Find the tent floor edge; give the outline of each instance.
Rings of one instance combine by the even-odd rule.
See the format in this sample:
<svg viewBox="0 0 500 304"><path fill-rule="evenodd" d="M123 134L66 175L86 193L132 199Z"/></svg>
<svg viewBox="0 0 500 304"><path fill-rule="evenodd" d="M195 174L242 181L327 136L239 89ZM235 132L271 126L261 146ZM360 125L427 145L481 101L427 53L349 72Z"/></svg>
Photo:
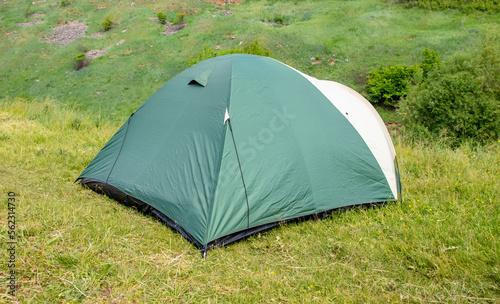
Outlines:
<svg viewBox="0 0 500 304"><path fill-rule="evenodd" d="M205 247L190 234L174 221L158 210L141 200L127 194L110 184L98 179L84 177L78 179L79 184L100 194L103 194L116 201L126 206L136 209L144 214L152 216L170 227L181 234L185 238L192 243L199 249L201 250Z"/></svg>
<svg viewBox="0 0 500 304"><path fill-rule="evenodd" d="M205 258L208 250L226 246L243 240L255 234L266 231L278 226L294 222L301 222L311 220L323 220L330 216L334 212L344 212L356 208L364 208L362 209L381 207L387 205L388 201L384 201L382 202L373 202L361 204L356 204L334 208L332 209L303 216L274 222L253 227L221 237L204 245L206 247L202 251L202 256L204 255L203 251L205 251Z"/></svg>
<svg viewBox="0 0 500 304"><path fill-rule="evenodd" d="M92 190L100 194L103 194L116 201L125 205L133 208L147 215L153 216L179 233L199 249L203 259L205 259L209 250L221 247L244 240L252 235L269 230L277 226L293 222L299 222L311 220L322 220L327 218L334 212L342 212L356 208L371 208L385 206L389 201L368 203L362 204L355 204L336 208L299 217L274 222L261 225L240 231L221 237L206 244L202 244L198 241L190 234L174 221L158 210L141 200L127 194L110 184L95 178L84 177L77 179L77 182L84 187Z"/></svg>

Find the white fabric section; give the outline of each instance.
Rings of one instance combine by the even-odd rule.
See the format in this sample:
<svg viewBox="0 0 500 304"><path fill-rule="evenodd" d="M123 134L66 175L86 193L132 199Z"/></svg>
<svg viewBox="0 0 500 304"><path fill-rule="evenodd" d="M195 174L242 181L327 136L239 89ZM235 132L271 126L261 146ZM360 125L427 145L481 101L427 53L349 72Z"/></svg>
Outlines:
<svg viewBox="0 0 500 304"><path fill-rule="evenodd" d="M382 130L386 137L387 142L390 143L390 147L392 152L393 158L397 155L396 154L392 141L391 137L386 127L385 126L384 122L376 110L371 104L368 100L367 100L360 94L351 88L342 84L332 81L322 80L324 81L336 86L337 86L347 91L353 95L357 98L371 111L373 115L377 120Z"/></svg>
<svg viewBox="0 0 500 304"><path fill-rule="evenodd" d="M224 120L224 124L223 122L224 125L229 118L230 118L228 113L228 109L226 108Z"/></svg>
<svg viewBox="0 0 500 304"><path fill-rule="evenodd" d="M378 113L372 105L361 95L352 89L346 86L336 82L324 80L319 80L288 66L303 76L308 80L326 96L330 101L348 120L358 132L365 142L373 154L380 166L388 182L395 199L398 199L397 186L397 182L395 166L395 152L391 137L383 121Z"/></svg>

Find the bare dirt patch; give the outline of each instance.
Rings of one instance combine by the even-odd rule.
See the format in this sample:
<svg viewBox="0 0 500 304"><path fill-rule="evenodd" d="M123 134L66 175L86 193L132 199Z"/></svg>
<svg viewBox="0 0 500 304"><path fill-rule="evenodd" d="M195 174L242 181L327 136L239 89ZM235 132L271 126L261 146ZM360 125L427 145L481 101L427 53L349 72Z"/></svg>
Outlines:
<svg viewBox="0 0 500 304"><path fill-rule="evenodd" d="M17 23L17 25L23 27L27 27L42 23L43 23L43 20L39 19L40 20L36 20L23 23Z"/></svg>
<svg viewBox="0 0 500 304"><path fill-rule="evenodd" d="M52 29L55 31L50 37L42 38L41 40L48 43L54 43L64 45L66 45L80 37L84 35L88 27L84 22L71 21L66 24L58 26Z"/></svg>
<svg viewBox="0 0 500 304"><path fill-rule="evenodd" d="M226 16L229 15L233 14L233 11L231 10L219 10L218 13Z"/></svg>
<svg viewBox="0 0 500 304"><path fill-rule="evenodd" d="M86 37L89 38L98 38L103 36L105 34L102 32L99 32L92 34Z"/></svg>
<svg viewBox="0 0 500 304"><path fill-rule="evenodd" d="M242 2L244 1L242 0L211 0L211 3L217 6L224 6L229 4L233 4L238 5Z"/></svg>
<svg viewBox="0 0 500 304"><path fill-rule="evenodd" d="M188 25L186 24L173 25L169 23L167 23L165 27L165 32L162 32L162 34L169 36L174 34L183 29Z"/></svg>
<svg viewBox="0 0 500 304"><path fill-rule="evenodd" d="M117 43L116 42L115 46L118 46L126 42L127 41L123 39L121 40Z"/></svg>
<svg viewBox="0 0 500 304"><path fill-rule="evenodd" d="M88 59L94 59L105 55L108 52L105 50L90 50L86 52L85 53Z"/></svg>
<svg viewBox="0 0 500 304"><path fill-rule="evenodd" d="M280 24L280 23L265 21L267 22L263 22L264 24L269 25L276 27L283 27L288 25L286 24Z"/></svg>

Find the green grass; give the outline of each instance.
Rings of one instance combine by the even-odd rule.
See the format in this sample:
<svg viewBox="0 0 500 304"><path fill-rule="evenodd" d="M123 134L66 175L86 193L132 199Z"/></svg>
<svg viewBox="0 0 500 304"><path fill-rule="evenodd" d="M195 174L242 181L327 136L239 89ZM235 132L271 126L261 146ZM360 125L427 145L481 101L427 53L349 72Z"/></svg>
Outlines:
<svg viewBox="0 0 500 304"><path fill-rule="evenodd" d="M334 212L327 220L288 224L229 246L209 251L207 260L201 259L199 251L179 234L157 221L75 184L76 178L134 110L168 80L189 66L190 59L197 56L205 44L213 48L235 49L241 41L249 43L257 38L270 48L275 58L318 78L336 80L362 91L366 72L380 66L419 63L422 50L427 47L439 52L442 60L479 43L485 28L500 21L497 12L409 9L384 0L249 1L223 7L235 11L226 17L209 1L94 1L80 0L61 6L61 1L49 0L37 4L25 0L0 2L0 192L3 214L0 220L0 234L2 245L7 241L7 192L16 192L18 296L21 303L155 303L161 302L228 303L387 303L491 303L500 301L500 141L481 147L466 144L454 150L439 142L422 144L404 134L404 128L391 126L403 184L403 199L378 208ZM84 21L88 26L87 35L97 33L105 15L113 15L119 24L99 38L91 39L83 37L65 46L42 43L38 39L51 33L51 28L67 21ZM180 13L186 12L186 28L172 36L162 35L162 25L149 19L159 12L165 12L170 22ZM80 48L105 49L109 52L80 71L74 71L73 60ZM8 268L0 268L0 302L10 300L5 282ZM24 28L15 24L31 20L26 14L44 13L44 23ZM401 124L401 117L386 108L377 108L384 120ZM261 21L276 18L286 19L287 27L272 27ZM7 250L0 250L0 259L7 261ZM311 56L323 61L312 66ZM123 38L124 44L115 46Z"/></svg>
<svg viewBox="0 0 500 304"><path fill-rule="evenodd" d="M18 248L19 298L24 303L60 302L93 303L124 302L266 302L343 302L347 303L390 302L418 303L432 301L458 303L499 301L500 297L500 246L498 241L500 222L499 188L500 164L500 143L473 149L467 146L454 150L433 146L409 145L397 135L395 140L403 186L403 200L377 208L335 212L325 220L289 224L226 247L210 251L206 260L201 259L199 251L179 234L159 222L136 211L74 184L75 178L118 128L118 124L94 121L89 117L59 106L56 101L2 100L0 115L0 188L5 215L8 190L17 193ZM7 227L5 217L1 221L0 231L5 241ZM0 293L7 300L5 284L1 284ZM1 250L2 259L6 260L6 250Z"/></svg>
<svg viewBox="0 0 500 304"><path fill-rule="evenodd" d="M89 1L74 1L62 8L56 0L48 0L38 4L10 1L1 3L0 40L0 80L3 84L0 88L0 98L11 97L52 98L92 115L99 112L112 120L122 121L163 84L188 66L191 57L196 57L205 44L212 47L218 45L230 49L236 48L241 41L249 43L257 38L272 50L274 57L318 78L337 80L362 90L352 75L360 69L373 69L382 65L395 64L411 65L421 60L420 55L425 46L438 51L444 60L449 55L477 44L480 34L488 24L498 22L498 15L490 12L476 12L465 14L457 10L425 11L374 0L332 1L250 1L224 7L235 12L230 15L217 14L218 8L205 1L189 1L184 7L176 1L150 1L133 4L131 0L118 3L107 1L96 3ZM71 20L83 21L88 25L87 36L100 31L100 22L110 14L118 20L116 27L105 33L103 37L92 39L82 37L66 46L61 46L40 42L39 38L50 35L52 27ZM173 36L160 35L164 26L149 19L156 17L158 11L166 11L168 20L175 19L176 14L185 11L196 13L186 15L185 21L189 26ZM88 49L105 49L109 52L82 71L74 71L72 62L78 51L80 44ZM43 23L30 27L18 27L16 23L29 21L26 13L44 13ZM281 28L266 25L261 21L276 16L286 16L289 25ZM321 58L322 64L312 65L310 57ZM118 47L114 45L122 39L127 41ZM335 66L327 64L335 59Z"/></svg>

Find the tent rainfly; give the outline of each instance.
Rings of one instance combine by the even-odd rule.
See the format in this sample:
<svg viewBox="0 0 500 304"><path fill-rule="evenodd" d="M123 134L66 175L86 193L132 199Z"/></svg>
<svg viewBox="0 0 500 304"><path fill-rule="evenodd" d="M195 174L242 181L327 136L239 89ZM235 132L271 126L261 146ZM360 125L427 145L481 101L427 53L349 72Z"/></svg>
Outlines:
<svg viewBox="0 0 500 304"><path fill-rule="evenodd" d="M203 257L210 248L225 245L284 222L313 215L325 215L333 209L355 205L397 200L401 188L395 152L390 136L381 118L368 101L355 91L339 83L313 78L271 58L252 55L235 54L208 59L187 69L169 81L140 106L102 149L78 178L82 185L158 218L178 231L201 250Z"/></svg>

